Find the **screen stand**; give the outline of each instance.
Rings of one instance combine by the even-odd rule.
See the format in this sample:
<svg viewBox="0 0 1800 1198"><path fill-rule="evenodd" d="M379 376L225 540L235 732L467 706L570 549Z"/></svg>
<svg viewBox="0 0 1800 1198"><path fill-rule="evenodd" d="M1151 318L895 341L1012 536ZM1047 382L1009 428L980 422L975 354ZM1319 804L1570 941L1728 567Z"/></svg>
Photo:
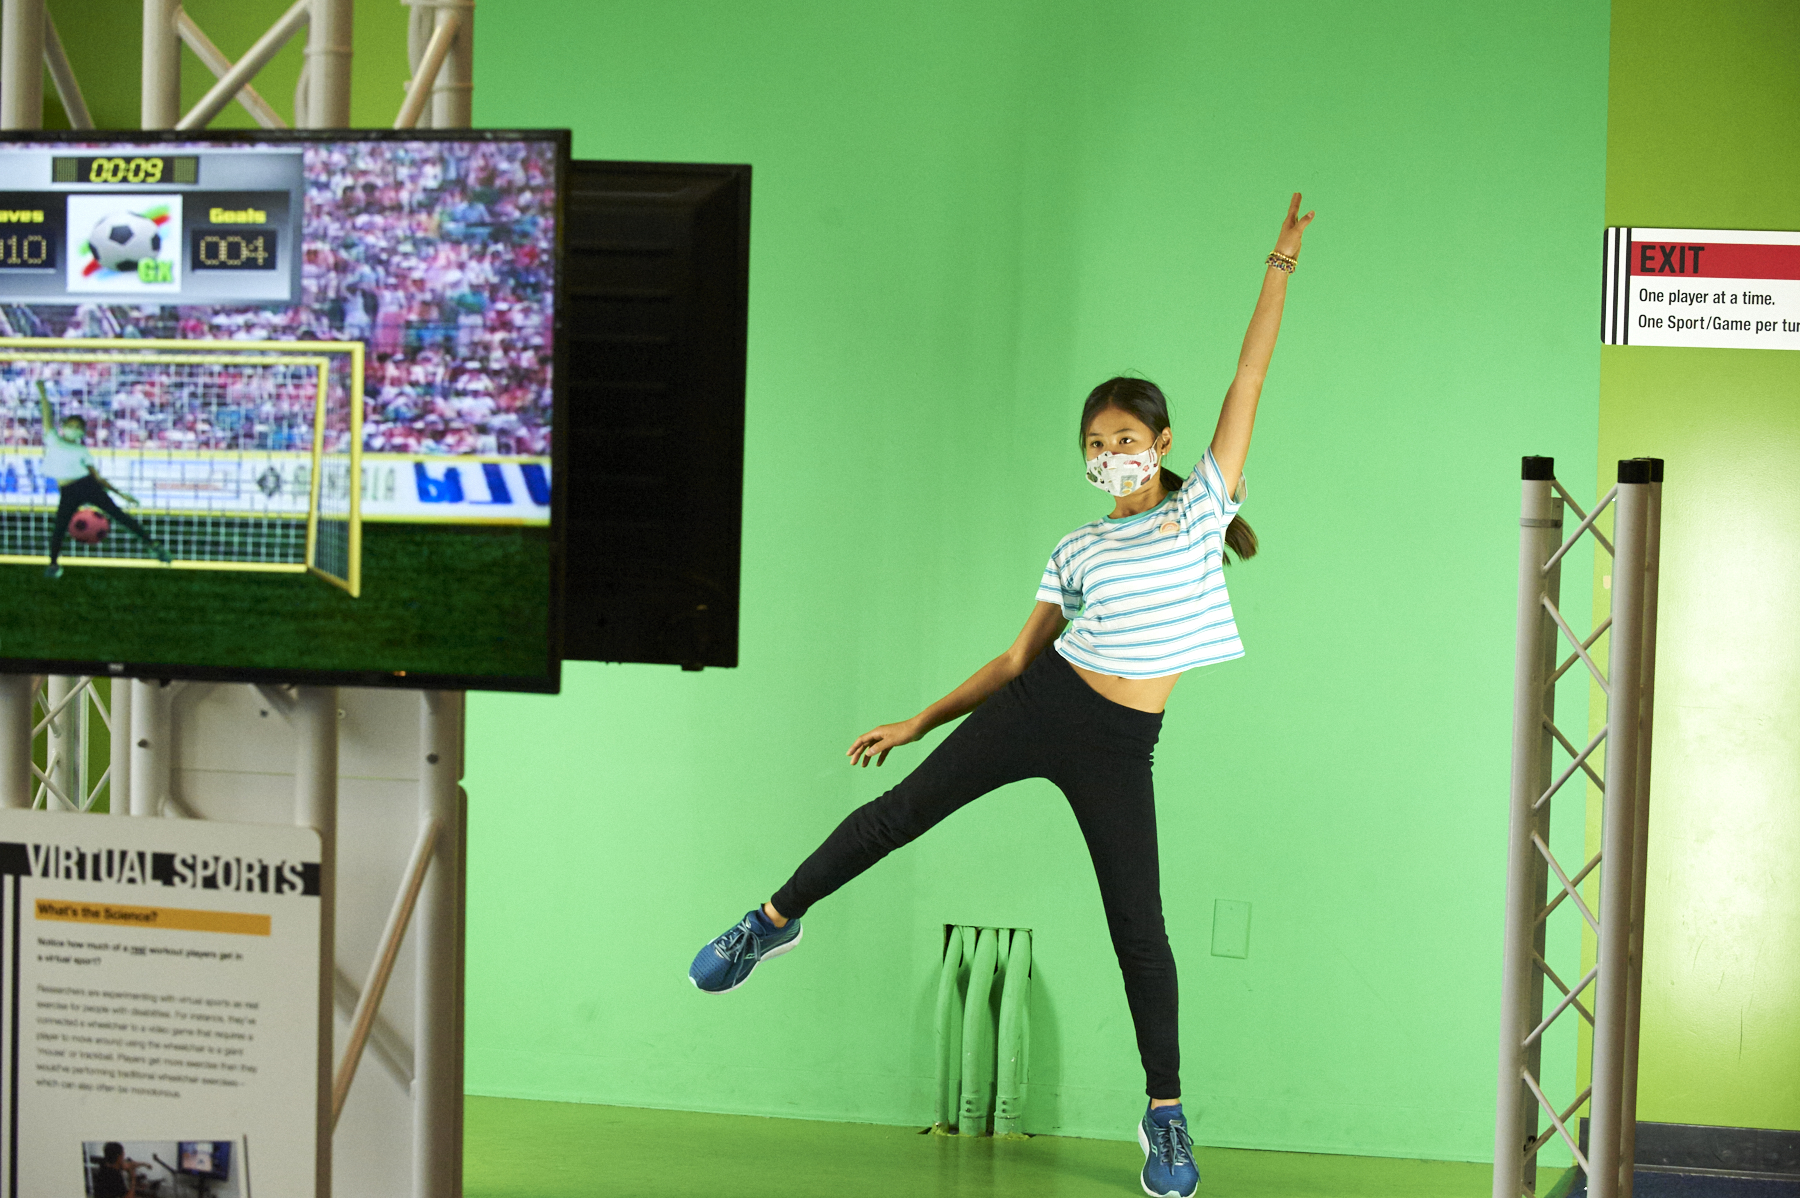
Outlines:
<svg viewBox="0 0 1800 1198"><path fill-rule="evenodd" d="M0 675L0 807L27 808L32 805L32 712L35 679L26 675Z"/></svg>

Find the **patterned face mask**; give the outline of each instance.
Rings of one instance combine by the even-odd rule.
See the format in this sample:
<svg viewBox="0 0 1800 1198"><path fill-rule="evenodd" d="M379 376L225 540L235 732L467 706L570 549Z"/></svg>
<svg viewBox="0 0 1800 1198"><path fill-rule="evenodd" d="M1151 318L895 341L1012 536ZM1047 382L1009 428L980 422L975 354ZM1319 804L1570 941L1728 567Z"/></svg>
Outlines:
<svg viewBox="0 0 1800 1198"><path fill-rule="evenodd" d="M1156 476L1159 468L1159 456L1153 447L1131 454L1104 452L1089 460L1087 464L1087 479L1094 485L1116 497L1124 497L1135 492Z"/></svg>

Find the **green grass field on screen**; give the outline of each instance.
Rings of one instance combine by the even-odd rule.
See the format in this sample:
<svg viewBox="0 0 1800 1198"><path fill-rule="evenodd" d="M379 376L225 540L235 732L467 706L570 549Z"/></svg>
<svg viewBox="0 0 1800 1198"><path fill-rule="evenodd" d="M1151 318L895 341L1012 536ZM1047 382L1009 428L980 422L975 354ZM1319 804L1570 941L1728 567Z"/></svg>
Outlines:
<svg viewBox="0 0 1800 1198"><path fill-rule="evenodd" d="M62 578L49 579L39 565L0 565L0 657L240 668L395 672L525 678L544 675L549 631L549 531L545 528L369 524L363 530L363 594L357 599L314 575L67 565Z"/></svg>

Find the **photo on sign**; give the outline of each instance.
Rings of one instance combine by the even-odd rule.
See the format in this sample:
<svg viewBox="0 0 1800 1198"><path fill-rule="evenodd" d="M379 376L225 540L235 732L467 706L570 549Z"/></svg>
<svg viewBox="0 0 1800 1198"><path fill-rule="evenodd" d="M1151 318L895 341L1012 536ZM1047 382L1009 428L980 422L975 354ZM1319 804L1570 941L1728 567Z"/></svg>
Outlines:
<svg viewBox="0 0 1800 1198"><path fill-rule="evenodd" d="M87 1140L81 1143L81 1164L87 1198L249 1198L248 1170L243 1136L227 1138L164 1140L133 1139Z"/></svg>
<svg viewBox="0 0 1800 1198"><path fill-rule="evenodd" d="M73 292L164 294L178 293L181 286L182 195L176 194L114 194L70 195L67 200L67 287Z"/></svg>

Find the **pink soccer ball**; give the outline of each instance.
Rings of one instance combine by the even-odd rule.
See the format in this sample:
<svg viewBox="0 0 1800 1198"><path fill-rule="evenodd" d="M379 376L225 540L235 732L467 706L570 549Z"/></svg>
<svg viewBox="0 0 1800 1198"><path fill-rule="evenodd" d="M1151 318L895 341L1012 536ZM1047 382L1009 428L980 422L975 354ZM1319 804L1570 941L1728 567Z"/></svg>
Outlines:
<svg viewBox="0 0 1800 1198"><path fill-rule="evenodd" d="M93 507L81 507L71 519L69 527L69 535L77 541L87 544L97 544L105 538L110 531L110 522L102 512Z"/></svg>

